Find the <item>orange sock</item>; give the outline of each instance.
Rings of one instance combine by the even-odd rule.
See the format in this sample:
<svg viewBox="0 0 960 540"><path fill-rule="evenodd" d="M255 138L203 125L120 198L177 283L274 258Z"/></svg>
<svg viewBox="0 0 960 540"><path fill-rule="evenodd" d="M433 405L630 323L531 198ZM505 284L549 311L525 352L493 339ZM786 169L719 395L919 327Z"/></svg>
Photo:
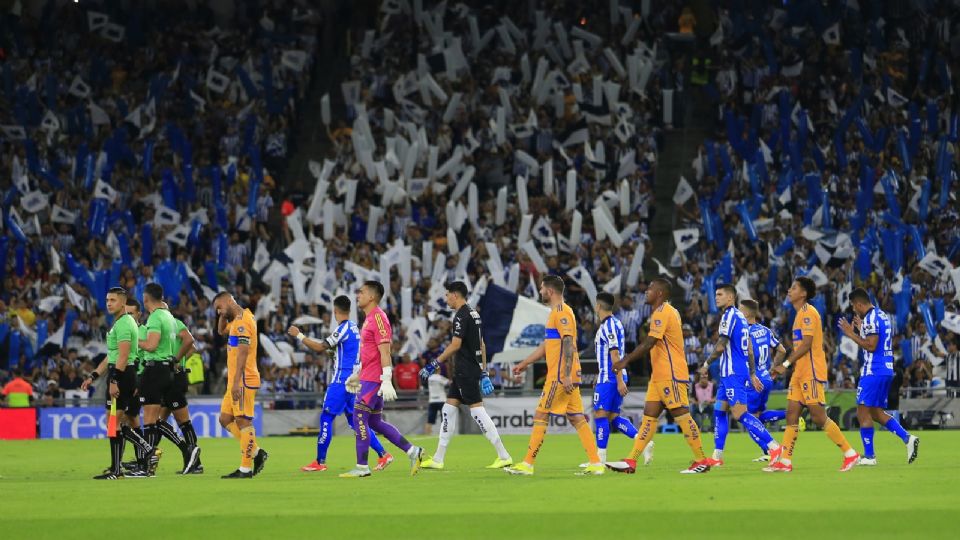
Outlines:
<svg viewBox="0 0 960 540"><path fill-rule="evenodd" d="M695 460L699 462L705 460L705 455L703 451L699 428L695 421L689 413L675 418L675 421L679 426L684 434L685 439L688 445L691 449L694 455Z"/></svg>
<svg viewBox="0 0 960 540"><path fill-rule="evenodd" d="M253 426L249 426L240 430L241 464L241 468L251 470L253 465L254 448L256 444L255 434L255 430Z"/></svg>
<svg viewBox="0 0 960 540"><path fill-rule="evenodd" d="M657 423L657 418L644 415L637 436L635 437L633 449L630 453L629 458L635 461L638 460L644 449L652 439L656 431Z"/></svg>
<svg viewBox="0 0 960 540"><path fill-rule="evenodd" d="M600 460L594 435L586 421L582 421L579 425L576 426L577 433L580 439L581 443L587 454L589 463L593 464L600 463Z"/></svg>
<svg viewBox="0 0 960 540"><path fill-rule="evenodd" d="M832 419L828 419L824 426L824 429L828 437L845 453L852 448L848 442L837 424Z"/></svg>
<svg viewBox="0 0 960 540"><path fill-rule="evenodd" d="M241 439L241 433L239 428L235 422L232 422L225 427L234 438Z"/></svg>
<svg viewBox="0 0 960 540"><path fill-rule="evenodd" d="M798 424L785 426L786 428L782 444L783 450L781 461L787 464L791 464L798 433Z"/></svg>
<svg viewBox="0 0 960 540"><path fill-rule="evenodd" d="M533 428L532 430L527 453L524 460L528 465L533 465L542 445L547 429L548 422L545 420L536 420L535 418Z"/></svg>

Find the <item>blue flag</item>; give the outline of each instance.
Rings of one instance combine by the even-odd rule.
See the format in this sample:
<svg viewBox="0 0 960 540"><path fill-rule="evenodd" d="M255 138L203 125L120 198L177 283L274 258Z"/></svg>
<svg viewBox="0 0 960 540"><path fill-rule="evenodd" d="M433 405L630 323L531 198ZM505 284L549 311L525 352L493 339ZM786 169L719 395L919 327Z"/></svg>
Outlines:
<svg viewBox="0 0 960 540"><path fill-rule="evenodd" d="M149 223L144 223L141 229L141 252L142 262L144 266L152 266L153 262L153 251L154 247L153 244L152 225Z"/></svg>
<svg viewBox="0 0 960 540"><path fill-rule="evenodd" d="M745 203L742 202L737 205L737 211L741 219L741 221L746 231L748 237L751 243L754 243L758 241L758 235L748 209Z"/></svg>

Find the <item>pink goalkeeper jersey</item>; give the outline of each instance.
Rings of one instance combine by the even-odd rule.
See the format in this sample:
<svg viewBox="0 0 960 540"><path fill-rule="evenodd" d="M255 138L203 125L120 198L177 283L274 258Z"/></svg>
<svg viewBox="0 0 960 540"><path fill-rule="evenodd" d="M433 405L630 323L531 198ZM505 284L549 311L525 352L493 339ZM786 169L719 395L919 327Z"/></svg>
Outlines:
<svg viewBox="0 0 960 540"><path fill-rule="evenodd" d="M387 315L378 305L367 315L361 331L360 356L361 365L360 380L370 382L380 382L382 373L381 358L378 346L385 343L390 344L392 340L392 330Z"/></svg>

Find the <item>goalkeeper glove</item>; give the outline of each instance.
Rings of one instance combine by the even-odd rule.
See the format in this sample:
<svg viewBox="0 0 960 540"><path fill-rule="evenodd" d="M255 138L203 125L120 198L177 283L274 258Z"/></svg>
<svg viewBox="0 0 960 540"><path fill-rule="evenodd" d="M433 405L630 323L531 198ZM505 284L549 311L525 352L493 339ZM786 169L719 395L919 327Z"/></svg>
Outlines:
<svg viewBox="0 0 960 540"><path fill-rule="evenodd" d="M384 367L381 377L381 385L378 394L383 397L384 401L395 401L397 398L397 394L392 384L392 377L393 367Z"/></svg>
<svg viewBox="0 0 960 540"><path fill-rule="evenodd" d="M354 394L358 393L360 389L360 380L359 378L360 366L359 362L354 365L352 373L345 383L345 387L348 392Z"/></svg>
<svg viewBox="0 0 960 540"><path fill-rule="evenodd" d="M481 391L483 396L488 396L492 394L494 390L494 387L488 375L490 374L484 373L481 379L480 383Z"/></svg>
<svg viewBox="0 0 960 540"><path fill-rule="evenodd" d="M435 360L432 360L423 367L419 372L419 377L422 383L426 384L430 376L435 373L439 370L440 366L439 362Z"/></svg>

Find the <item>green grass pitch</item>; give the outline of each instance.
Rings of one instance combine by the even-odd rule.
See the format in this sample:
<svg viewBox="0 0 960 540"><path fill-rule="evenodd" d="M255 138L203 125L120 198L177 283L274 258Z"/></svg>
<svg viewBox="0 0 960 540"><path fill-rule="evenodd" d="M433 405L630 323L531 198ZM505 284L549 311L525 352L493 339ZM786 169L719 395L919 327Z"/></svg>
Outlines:
<svg viewBox="0 0 960 540"><path fill-rule="evenodd" d="M291 538L448 539L477 538L799 538L819 540L834 538L956 538L956 520L960 512L960 469L952 453L960 439L959 432L921 432L920 459L907 466L903 444L888 432L876 432L879 466L839 474L840 453L821 432L800 433L793 473L778 476L761 472L762 465L750 462L759 452L745 434L731 433L725 455L726 466L703 475L678 475L689 462L690 452L679 434L657 434L655 461L634 475L573 476L585 456L575 435L548 435L532 477L512 477L501 471L483 469L496 455L481 436L457 436L449 447L445 471L426 470L411 479L406 457L401 454L388 470L365 479L339 479L336 475L354 464L352 437L338 436L332 441L326 473L301 473L298 468L313 459L316 442L310 438L272 437L259 441L272 454L262 474L252 480L231 481L218 478L238 466L239 450L236 440L201 440L205 476L176 476L180 455L168 442L161 443L166 452L156 478L102 482L90 480L108 463L108 444L102 440L0 441L0 537L7 539L72 538L193 538L212 539ZM515 459L522 459L528 439L524 436L507 436L505 442ZM616 460L630 448L630 441L621 435L611 440L609 457ZM413 437L432 454L437 438ZM859 450L859 434L849 431L846 435ZM708 433L705 447L713 447Z"/></svg>

